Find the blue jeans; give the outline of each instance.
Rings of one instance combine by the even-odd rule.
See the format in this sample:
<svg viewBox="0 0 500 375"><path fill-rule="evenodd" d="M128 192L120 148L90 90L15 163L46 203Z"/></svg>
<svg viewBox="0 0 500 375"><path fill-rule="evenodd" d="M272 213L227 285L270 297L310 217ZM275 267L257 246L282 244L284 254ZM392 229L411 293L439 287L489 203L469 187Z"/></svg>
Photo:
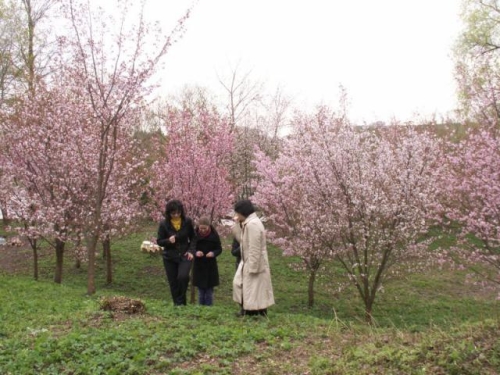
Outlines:
<svg viewBox="0 0 500 375"><path fill-rule="evenodd" d="M213 287L209 288L202 288L198 287L198 300L200 305L211 306L213 303L213 295L214 289Z"/></svg>

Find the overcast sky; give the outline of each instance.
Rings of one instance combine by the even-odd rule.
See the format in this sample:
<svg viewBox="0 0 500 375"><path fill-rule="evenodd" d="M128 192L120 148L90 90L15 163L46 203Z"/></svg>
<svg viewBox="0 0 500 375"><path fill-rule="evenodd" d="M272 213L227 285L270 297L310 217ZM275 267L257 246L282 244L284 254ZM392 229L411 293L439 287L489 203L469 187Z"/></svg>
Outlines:
<svg viewBox="0 0 500 375"><path fill-rule="evenodd" d="M337 105L339 83L346 87L351 103L350 112L352 119L358 122L389 121L393 116L404 121L419 113L425 117L433 113L444 114L456 108L456 88L453 76L452 48L460 29L459 14L460 0L236 0L199 0L187 24L187 31L183 39L172 48L165 60L165 72L162 76L164 93L176 93L185 85L202 85L217 94L221 89L216 75L226 76L239 64L241 72L252 70L252 79L264 81L271 92L280 84L286 93L294 98L296 106L307 109L319 104ZM165 29L170 30L174 22L193 1L189 0L148 0L147 7L150 16L161 21Z"/></svg>

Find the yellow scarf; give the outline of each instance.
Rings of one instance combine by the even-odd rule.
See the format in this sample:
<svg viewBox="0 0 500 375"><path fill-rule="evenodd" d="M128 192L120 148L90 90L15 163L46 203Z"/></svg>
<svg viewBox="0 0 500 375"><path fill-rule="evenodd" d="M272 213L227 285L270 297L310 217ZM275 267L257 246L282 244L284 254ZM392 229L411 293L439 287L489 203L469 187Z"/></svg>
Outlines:
<svg viewBox="0 0 500 375"><path fill-rule="evenodd" d="M176 231L179 231L181 227L181 223L182 221L181 217L177 217L175 218L171 218L170 221L172 225Z"/></svg>

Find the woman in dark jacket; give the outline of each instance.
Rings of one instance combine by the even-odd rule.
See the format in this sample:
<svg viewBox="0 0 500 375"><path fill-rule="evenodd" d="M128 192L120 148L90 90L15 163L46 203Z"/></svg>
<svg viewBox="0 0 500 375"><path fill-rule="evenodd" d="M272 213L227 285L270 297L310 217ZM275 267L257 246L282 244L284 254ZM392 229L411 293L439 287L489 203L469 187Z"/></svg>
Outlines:
<svg viewBox="0 0 500 375"><path fill-rule="evenodd" d="M157 244L163 248L163 261L174 305L186 305L186 294L189 282L189 274L192 262L194 249L194 244L193 240L194 234L194 227L191 219L185 216L183 204L177 200L172 200L167 203L165 213L165 220L161 221L158 229Z"/></svg>
<svg viewBox="0 0 500 375"><path fill-rule="evenodd" d="M216 257L220 255L222 251L221 241L217 232L207 217L203 217L198 220L198 225L195 232L195 255L193 269L193 283L198 289L199 304L209 306L213 305L213 295L214 287L219 285L219 275Z"/></svg>

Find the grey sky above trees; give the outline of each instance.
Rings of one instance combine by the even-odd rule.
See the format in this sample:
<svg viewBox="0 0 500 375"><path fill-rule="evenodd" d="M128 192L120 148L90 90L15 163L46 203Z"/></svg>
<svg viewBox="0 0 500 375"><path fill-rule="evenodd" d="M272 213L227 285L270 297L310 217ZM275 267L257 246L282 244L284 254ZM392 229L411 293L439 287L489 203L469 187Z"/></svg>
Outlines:
<svg viewBox="0 0 500 375"><path fill-rule="evenodd" d="M327 0L258 0L250 2L241 0L198 1L189 20L188 30L181 43L175 46L165 60L165 70L162 76L162 88L170 93L180 90L185 84L206 86L222 95L223 90L217 77L229 74L238 66L242 72L252 70L252 79L263 82L272 93L278 85L303 108L311 108L319 104L333 105L338 103L339 84L345 88L350 98L350 114L356 122L389 121L392 116L405 121L418 112L427 117L434 113L447 114L457 107L452 48L458 37L461 24L459 17L461 0L439 0L404 1L393 0L345 2L335 2ZM192 0L181 0L174 3L157 0L147 0L147 12L168 30Z"/></svg>

